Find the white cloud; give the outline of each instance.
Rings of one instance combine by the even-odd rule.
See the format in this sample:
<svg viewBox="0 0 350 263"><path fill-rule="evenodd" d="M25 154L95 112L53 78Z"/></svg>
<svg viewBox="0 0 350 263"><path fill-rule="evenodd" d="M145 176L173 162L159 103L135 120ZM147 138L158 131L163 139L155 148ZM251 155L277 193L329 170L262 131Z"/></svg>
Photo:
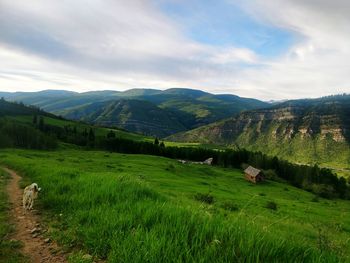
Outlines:
<svg viewBox="0 0 350 263"><path fill-rule="evenodd" d="M261 22L295 32L301 37L283 56L273 59L260 58L251 50L244 48L211 46L196 42L184 36L182 28L163 13L149 1L135 0L130 1L94 0L61 1L45 0L30 0L24 1L0 0L0 90L38 90L50 88L59 89L67 89L79 91L105 89L116 89L123 90L134 87L152 87L156 88L189 87L215 92L230 93L264 99L275 99L319 96L350 91L350 84L347 80L350 70L350 17L350 2L345 1L305 0L268 0L242 1L242 6Z"/></svg>
<svg viewBox="0 0 350 263"><path fill-rule="evenodd" d="M350 16L350 2L345 0L330 1L326 0L282 0L278 1L270 0L256 0L244 5L255 17L263 22L297 32L301 36L300 41L290 48L286 55L272 61L264 61L266 66L262 69L244 71L242 78L245 85L252 87L257 86L264 87L274 93L277 98L283 98L314 97L345 92L350 93L349 73L350 69Z"/></svg>

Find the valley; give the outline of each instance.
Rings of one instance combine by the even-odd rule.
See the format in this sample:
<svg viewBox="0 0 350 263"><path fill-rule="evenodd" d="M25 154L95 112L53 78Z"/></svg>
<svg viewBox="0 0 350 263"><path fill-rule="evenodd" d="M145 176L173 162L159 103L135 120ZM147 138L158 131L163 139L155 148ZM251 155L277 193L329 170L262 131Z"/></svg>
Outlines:
<svg viewBox="0 0 350 263"><path fill-rule="evenodd" d="M0 263L350 263L350 0L256 0L252 1L232 0L205 1L193 0L91 0L60 1L32 0L26 1L0 0Z"/></svg>
<svg viewBox="0 0 350 263"><path fill-rule="evenodd" d="M0 93L0 97L4 97L7 100L21 102L39 107L46 111L71 119L85 121L93 124L123 128L133 132L137 132L151 136L165 137L178 132L187 130L219 120L240 112L244 110L253 109L269 105L266 103L258 100L240 97L232 95L215 95L198 90L184 89L174 89L176 88L163 91L148 89L134 89L122 92L112 91L101 91L81 93L77 93L65 91L46 91L30 93L21 92L15 93Z"/></svg>
<svg viewBox="0 0 350 263"><path fill-rule="evenodd" d="M308 149L306 142L315 138L310 129L318 136L320 141L329 140L329 151L339 143L338 151L347 141L347 132L332 130L331 127L343 127L347 119L335 117L341 112L346 111L347 103L324 103L330 107L327 111L330 115L315 114L324 108L323 104L296 106L297 102L291 102L262 109L242 112L235 117L171 136L162 140L118 128L93 125L86 122L65 119L31 106L0 100L0 166L13 169L23 178L20 182L21 188L36 181L43 189L36 203L36 209L40 210L41 224L46 225L48 231L44 236L58 244L57 252L69 262L145 262L171 262L171 258L180 256L183 261L208 262L242 261L255 262L346 262L350 260L348 239L350 228L349 183L326 169L298 164L299 157ZM0 224L5 241L4 246L0 245L0 253L11 253L15 263L26 262L26 255L21 252L21 239L13 243L10 238L14 230ZM263 183L253 184L245 179L242 168L249 164L260 168L266 177ZM288 138L300 150L293 163L284 161L289 157L268 147L281 147ZM11 220L7 211L12 205L8 203L4 189L10 177L4 170L1 174L2 199L5 205L0 214L7 221ZM328 164L336 163L342 177L348 173L343 166L346 160L329 158ZM188 162L182 163L176 159L201 161L212 156L215 164L210 166ZM113 117L120 116L118 112L119 103L131 103L121 100L110 105L114 112ZM263 153L271 149L272 156L254 152L260 146ZM244 135L247 143L245 148L252 151L239 149L238 143L244 142ZM91 107L91 114L101 115L98 108ZM295 129L301 134L291 135ZM265 144L259 144L259 140L265 140ZM233 146L230 139L236 139ZM135 113L142 116L143 111ZM317 157L319 163L324 159Z"/></svg>

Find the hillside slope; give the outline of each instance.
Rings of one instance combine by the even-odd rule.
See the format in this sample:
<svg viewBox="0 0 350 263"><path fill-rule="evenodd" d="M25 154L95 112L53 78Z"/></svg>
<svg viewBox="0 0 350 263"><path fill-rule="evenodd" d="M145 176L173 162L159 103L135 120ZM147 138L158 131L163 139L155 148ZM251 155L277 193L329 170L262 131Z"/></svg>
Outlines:
<svg viewBox="0 0 350 263"><path fill-rule="evenodd" d="M96 137L104 138L112 131L119 138L121 138L136 141L146 141L153 142L154 138L135 133L129 132L121 129L100 127L81 122L65 119L32 106L27 106L21 103L15 103L0 99L0 148L13 146L24 147L40 146L40 137L63 140L64 142L77 143L76 139L79 139L83 134L91 129L93 130Z"/></svg>
<svg viewBox="0 0 350 263"><path fill-rule="evenodd" d="M97 109L97 105L105 106L103 102L107 102L113 100L127 99L147 101L154 104L155 106L177 115L177 120L174 120L176 127L178 122L187 130L211 123L231 116L237 114L241 111L265 107L270 104L258 100L238 97L233 95L216 95L198 90L174 88L162 91L150 89L133 89L122 92L114 91L98 91L79 93L64 91L52 91L52 90L30 93L19 92L17 93L0 93L0 96L13 101L21 101L24 103L37 106L49 112L69 118L71 116L77 115L76 112L80 112L81 119L91 119L85 115L84 110L91 108ZM147 134L151 131L143 124L154 117L152 114L148 116L145 110L142 115L145 119L138 119L140 122L139 129L134 129L131 131L140 131ZM164 134L169 135L168 122L159 124L166 129L161 131L160 134ZM135 108L131 111L141 111L144 104L131 104ZM119 122L114 122L104 117L104 122L115 125ZM117 116L108 115L114 119L119 118ZM175 132L183 130L183 128L179 129L174 129ZM154 135L160 135L156 132ZM146 127L144 131L142 127ZM100 102L102 104L95 104Z"/></svg>
<svg viewBox="0 0 350 263"><path fill-rule="evenodd" d="M91 123L106 126L118 126L130 131L138 132L150 135L155 135L159 137L163 137L177 132L187 130L178 120L176 115L171 112L160 108L149 102L140 100L130 100L120 99L122 100L113 101L92 103L85 106L80 107L65 114L68 119L81 120Z"/></svg>
<svg viewBox="0 0 350 263"><path fill-rule="evenodd" d="M15 103L9 102L3 99L0 99L0 117L8 116L23 115L39 115L51 117L55 117L54 115L43 111L38 108L34 107L25 106L24 104L19 103Z"/></svg>
<svg viewBox="0 0 350 263"><path fill-rule="evenodd" d="M350 245L348 241L350 228L349 205L348 201L336 199L332 201L321 198L316 199L313 194L282 183L271 181L261 184L254 185L246 181L241 170L191 164L182 164L175 160L155 156L119 154L100 151L83 151L71 150L46 152L18 150L6 150L2 152L1 163L13 168L25 175L24 180L37 182L44 190L37 203L44 218L48 218L55 227L49 229L48 236L61 243L69 244L71 248L96 256L109 262L172 262L179 257L184 262L348 262ZM66 216L58 217L58 212Z"/></svg>
<svg viewBox="0 0 350 263"><path fill-rule="evenodd" d="M350 153L349 144L350 134L349 130L350 126L350 96L335 96L312 100L300 100L290 101L265 109L255 110L243 112L239 116L231 118L169 137L170 140L191 142L212 143L227 145L237 147L244 147L251 150L261 151L268 154L286 158L293 161L304 163L318 163L332 166L346 168L350 167Z"/></svg>

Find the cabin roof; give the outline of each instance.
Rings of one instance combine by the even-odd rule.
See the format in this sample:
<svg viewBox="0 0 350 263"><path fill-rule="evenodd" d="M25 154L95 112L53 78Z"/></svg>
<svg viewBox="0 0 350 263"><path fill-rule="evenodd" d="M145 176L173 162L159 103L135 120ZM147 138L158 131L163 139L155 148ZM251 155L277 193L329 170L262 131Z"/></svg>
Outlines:
<svg viewBox="0 0 350 263"><path fill-rule="evenodd" d="M260 170L255 168L251 166L250 166L244 170L245 173L251 176L255 177L261 172Z"/></svg>

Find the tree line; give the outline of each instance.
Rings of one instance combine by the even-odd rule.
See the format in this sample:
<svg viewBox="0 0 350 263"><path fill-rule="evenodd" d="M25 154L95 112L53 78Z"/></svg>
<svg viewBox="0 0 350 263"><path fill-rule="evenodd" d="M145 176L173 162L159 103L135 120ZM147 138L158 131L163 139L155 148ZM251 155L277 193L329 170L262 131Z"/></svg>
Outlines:
<svg viewBox="0 0 350 263"><path fill-rule="evenodd" d="M248 164L263 170L267 178L277 180L283 180L297 187L314 193L322 197L327 198L337 197L350 199L350 190L345 179L341 176L340 178L329 169L325 168L321 168L316 165L312 166L294 164L276 157L271 157L259 152L252 152L244 149L232 150L228 149L224 151L215 150L196 147L167 147L156 139L155 143L145 142L140 142L119 138L108 137L110 138L101 138L98 146L103 149L110 151L134 154L145 154L163 156L168 158L189 160L196 161L203 161L208 158L213 157L213 164L224 167L241 168L243 164Z"/></svg>
<svg viewBox="0 0 350 263"><path fill-rule="evenodd" d="M0 119L0 148L7 148L14 147L30 149L43 149L47 150L56 148L58 144L55 136L51 136L44 133L32 126L24 124L19 123L15 121L6 119Z"/></svg>
<svg viewBox="0 0 350 263"><path fill-rule="evenodd" d="M316 165L312 166L294 164L276 157L271 157L259 152L252 152L244 149L230 150L215 150L196 147L183 147L167 146L156 138L154 142L139 141L135 141L118 137L112 129L105 136L96 136L93 127L88 128L83 126L68 125L61 127L46 123L43 116L34 115L32 125L19 124L9 120L3 119L0 122L0 147L15 147L35 149L55 149L60 141L85 147L89 149L98 149L122 153L155 155L175 159L180 159L196 161L203 161L208 158L213 157L213 164L224 167L241 168L243 164L248 164L263 170L266 177L276 180L283 180L297 187L314 193L320 196L327 198L337 197L350 199L350 192L349 187L346 181L343 177L339 177L330 170L325 168L321 168Z"/></svg>

